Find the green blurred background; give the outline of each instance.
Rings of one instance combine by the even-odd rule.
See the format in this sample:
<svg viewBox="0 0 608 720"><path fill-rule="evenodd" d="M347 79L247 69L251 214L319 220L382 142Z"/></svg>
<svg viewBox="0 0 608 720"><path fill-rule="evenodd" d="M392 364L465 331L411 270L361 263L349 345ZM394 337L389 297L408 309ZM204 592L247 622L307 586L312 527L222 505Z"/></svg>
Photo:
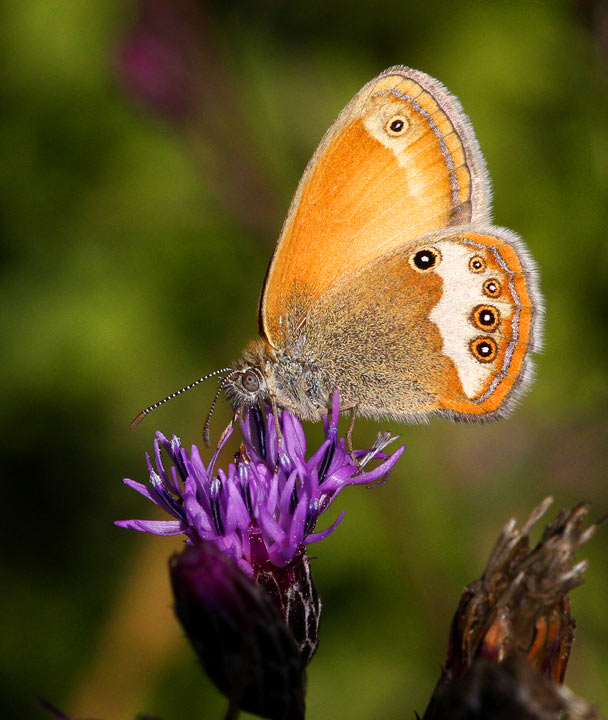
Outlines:
<svg viewBox="0 0 608 720"><path fill-rule="evenodd" d="M267 263L299 176L324 131L358 88L386 67L402 62L438 77L459 97L473 122L494 182L496 223L520 232L538 262L547 303L546 343L533 389L510 419L484 427L434 422L428 427L390 427L401 432L408 448L388 484L374 491L352 488L338 502L348 513L338 532L316 549L315 578L325 604L320 650L310 666L308 700L310 720L408 718L424 710L444 658L449 622L464 586L478 577L501 525L514 514L522 521L536 502L552 493L559 508L589 499L595 518L608 513L607 456L607 103L608 16L604 3L547 1L342 3L335 0L198 3L164 0L32 1L3 3L0 22L2 118L0 123L2 230L2 422L6 538L0 597L2 706L24 719L44 717L35 700L42 695L74 715L115 720L144 712L172 720L221 717L225 702L202 675L172 616L165 561L178 542L118 530L113 519L150 516L152 508L121 484L121 477L146 478L143 456L155 428L179 434L185 443L200 442L204 416L216 386L212 383L168 405L133 432L127 426L136 411L210 370L226 365L256 333L256 303ZM569 686L608 713L608 534L605 528L580 555L591 559L587 583L572 594L579 630L567 677ZM375 423L359 423L355 443L364 447L376 433ZM213 421L216 434L230 415L222 406Z"/></svg>

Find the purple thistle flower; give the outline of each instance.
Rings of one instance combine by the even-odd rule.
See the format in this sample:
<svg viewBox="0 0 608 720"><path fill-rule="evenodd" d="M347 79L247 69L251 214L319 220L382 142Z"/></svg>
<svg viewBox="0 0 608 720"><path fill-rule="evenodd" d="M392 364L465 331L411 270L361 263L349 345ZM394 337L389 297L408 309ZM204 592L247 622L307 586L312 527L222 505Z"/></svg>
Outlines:
<svg viewBox="0 0 608 720"><path fill-rule="evenodd" d="M170 440L157 432L153 460L147 455L150 486L126 478L124 482L175 518L167 521L135 520L117 521L118 526L160 535L185 534L187 548L172 558L169 566L177 616L210 679L230 700L229 716L241 709L275 720L304 718L305 668L317 649L321 604L312 579L306 545L326 538L337 526L345 513L326 529L316 530L318 519L347 485L382 483L405 448L401 447L388 458L381 450L394 438L380 433L372 450L355 452L356 463L347 452L344 439L338 439L339 403L336 393L330 415L324 419L325 439L319 448L306 460L306 440L301 423L285 410L278 419L282 440L279 444L275 417L267 405L265 415L259 407L247 408L240 423L243 440L238 454L226 469L216 469L217 456L234 430L231 426L206 467L195 445L188 454L174 435ZM362 470L372 460L382 461L373 470ZM162 456L163 449L172 463L166 470Z"/></svg>
<svg viewBox="0 0 608 720"><path fill-rule="evenodd" d="M217 456L234 430L227 431L207 467L202 461L197 447L193 445L189 454L175 435L169 440L158 431L154 443L154 461L147 455L150 487L126 478L124 482L173 516L174 520L160 521L134 519L115 522L120 527L162 535L185 534L190 545L210 541L235 561L244 573L253 579L264 567L284 568L304 553L306 545L322 540L332 533L344 516L344 512L326 529L316 531L317 520L346 486L378 484L384 480L404 450L403 445L388 458L381 450L394 438L382 433L371 450L354 452L359 464L353 462L342 438L338 439L339 404L336 393L330 417L324 418L325 440L310 458L306 460L306 439L301 423L285 410L278 418L283 439L280 454L274 417L268 406L265 418L259 407L248 409L240 422L243 439L240 453L226 470L216 468ZM382 460L378 466L366 472L362 469L372 460ZM163 448L173 465L165 470L162 456Z"/></svg>

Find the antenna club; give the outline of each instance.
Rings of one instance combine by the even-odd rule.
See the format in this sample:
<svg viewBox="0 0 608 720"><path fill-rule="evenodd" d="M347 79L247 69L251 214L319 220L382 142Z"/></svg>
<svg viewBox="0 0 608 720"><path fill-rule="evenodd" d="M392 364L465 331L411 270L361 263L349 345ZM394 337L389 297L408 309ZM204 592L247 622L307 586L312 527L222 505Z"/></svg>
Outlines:
<svg viewBox="0 0 608 720"><path fill-rule="evenodd" d="M147 413L143 411L136 416L130 424L130 429L135 429L144 418L145 417Z"/></svg>

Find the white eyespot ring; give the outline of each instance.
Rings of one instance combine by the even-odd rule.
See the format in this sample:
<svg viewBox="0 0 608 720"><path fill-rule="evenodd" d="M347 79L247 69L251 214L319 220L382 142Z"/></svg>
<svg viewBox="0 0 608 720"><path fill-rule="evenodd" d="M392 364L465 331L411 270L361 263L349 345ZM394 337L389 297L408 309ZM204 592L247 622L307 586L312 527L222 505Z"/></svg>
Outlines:
<svg viewBox="0 0 608 720"><path fill-rule="evenodd" d="M388 135L392 137L398 137L403 135L409 127L409 122L406 116L401 114L397 114L389 118L385 124L384 128Z"/></svg>

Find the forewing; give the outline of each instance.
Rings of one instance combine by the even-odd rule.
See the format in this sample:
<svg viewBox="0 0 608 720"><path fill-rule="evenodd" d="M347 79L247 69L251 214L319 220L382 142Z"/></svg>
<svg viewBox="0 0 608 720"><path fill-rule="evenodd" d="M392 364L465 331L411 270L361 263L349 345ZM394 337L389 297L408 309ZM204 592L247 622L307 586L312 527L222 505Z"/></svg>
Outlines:
<svg viewBox="0 0 608 720"><path fill-rule="evenodd" d="M366 85L342 112L326 134L304 173L291 206L268 271L260 303L260 333L274 346L284 346L313 303L338 280L408 242L429 232L467 223L488 222L490 213L490 195L487 171L472 128L457 99L436 80L423 73L403 67L396 67L386 71ZM397 133L390 129L400 127L394 118L403 119L403 128Z"/></svg>

